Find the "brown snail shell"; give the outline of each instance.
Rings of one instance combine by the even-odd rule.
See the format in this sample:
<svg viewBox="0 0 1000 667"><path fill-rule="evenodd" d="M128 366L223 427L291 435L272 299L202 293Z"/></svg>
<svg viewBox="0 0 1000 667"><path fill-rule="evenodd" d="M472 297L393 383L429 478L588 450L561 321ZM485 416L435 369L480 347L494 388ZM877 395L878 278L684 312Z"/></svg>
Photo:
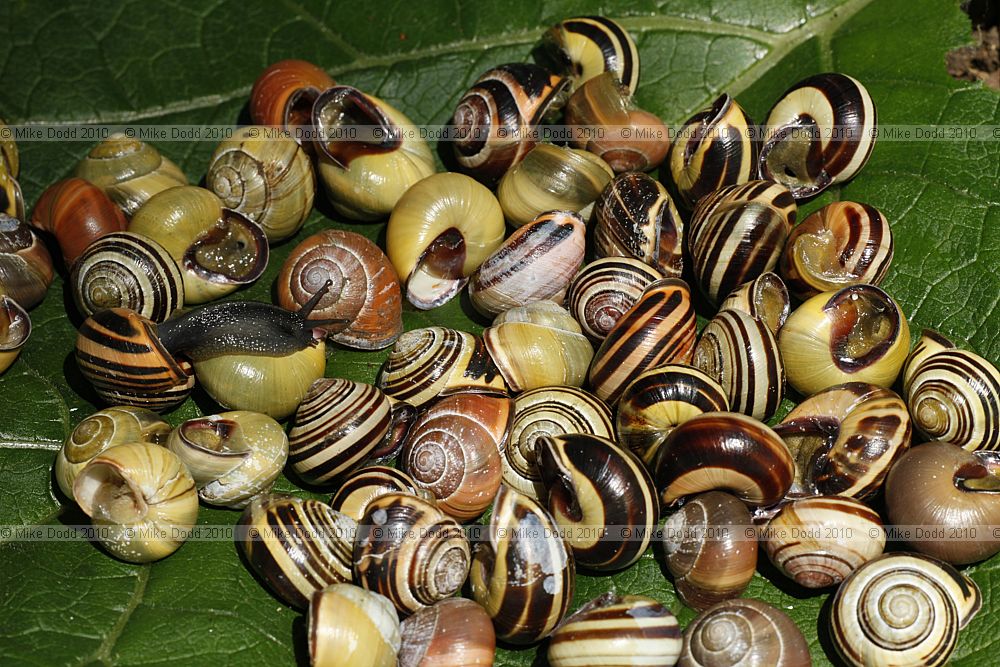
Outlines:
<svg viewBox="0 0 1000 667"><path fill-rule="evenodd" d="M664 277L658 270L637 259L622 257L599 258L585 267L573 278L566 296L567 307L580 324L584 334L592 341L599 344L622 316L632 306L651 283Z"/></svg>
<svg viewBox="0 0 1000 667"><path fill-rule="evenodd" d="M34 227L47 231L56 238L66 266L70 267L89 245L106 234L126 231L127 221L122 211L100 188L81 178L68 178L49 186L41 195L33 211L31 223Z"/></svg>
<svg viewBox="0 0 1000 667"><path fill-rule="evenodd" d="M41 303L54 277L54 272L51 258L42 241L31 229L28 225L13 217L0 212L0 295L8 296L24 308L29 310Z"/></svg>
<svg viewBox="0 0 1000 667"><path fill-rule="evenodd" d="M401 623L401 644L398 661L398 667L465 667L493 665L496 645L496 637L490 618L483 608L471 600L460 598L448 598L416 612Z"/></svg>
<svg viewBox="0 0 1000 667"><path fill-rule="evenodd" d="M0 299L0 375L4 372L13 364L31 334L31 323L28 313L15 301L4 294Z"/></svg>
<svg viewBox="0 0 1000 667"><path fill-rule="evenodd" d="M809 667L812 663L808 644L794 621L782 611L765 603L751 599L725 600L703 611L685 630L683 648L678 667L716 667L723 665L734 667L751 667L767 665L771 667Z"/></svg>
<svg viewBox="0 0 1000 667"><path fill-rule="evenodd" d="M256 79L250 94L249 110L252 121L257 125L277 126L290 130L298 142L302 143L301 134L296 132L296 128L309 125L313 103L321 92L335 85L334 81L320 68L304 60L289 59L276 62L267 67Z"/></svg>

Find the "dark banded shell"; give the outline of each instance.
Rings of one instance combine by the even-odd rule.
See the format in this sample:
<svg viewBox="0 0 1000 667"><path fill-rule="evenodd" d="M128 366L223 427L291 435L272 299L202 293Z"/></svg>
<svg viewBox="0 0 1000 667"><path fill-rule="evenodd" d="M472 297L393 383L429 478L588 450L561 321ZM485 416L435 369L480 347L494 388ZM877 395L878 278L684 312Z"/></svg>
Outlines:
<svg viewBox="0 0 1000 667"><path fill-rule="evenodd" d="M296 608L306 609L313 594L332 584L350 583L352 575L352 547L357 529L356 522L319 501L282 495L263 495L255 499L246 507L237 524L236 541L249 565L279 599Z"/></svg>
<svg viewBox="0 0 1000 667"><path fill-rule="evenodd" d="M788 448L771 428L756 420L738 413L714 412L696 416L675 428L660 447L653 468L654 476L664 508L674 505L686 496L712 490L728 491L750 506L768 506L780 501L791 487L796 466Z"/></svg>
<svg viewBox="0 0 1000 667"><path fill-rule="evenodd" d="M745 312L765 324L775 337L786 320L790 311L790 300L787 287L778 274L766 272L749 282L742 285L728 295L720 306L719 311L729 309Z"/></svg>
<svg viewBox="0 0 1000 667"><path fill-rule="evenodd" d="M0 293L10 297L22 307L30 310L42 301L54 277L54 271L51 258L43 242L28 225L17 219L0 212Z"/></svg>
<svg viewBox="0 0 1000 667"><path fill-rule="evenodd" d="M594 239L596 254L600 257L634 257L654 267L668 277L680 277L682 270L682 254L684 225L671 197L660 183L643 173L629 172L618 176L605 187L595 204L594 211L595 220Z"/></svg>
<svg viewBox="0 0 1000 667"><path fill-rule="evenodd" d="M294 424L289 432L289 464L294 472L309 484L325 484L362 465L389 433L391 408L389 400L381 391L370 385L334 378L322 378L313 382L295 414Z"/></svg>
<svg viewBox="0 0 1000 667"><path fill-rule="evenodd" d="M547 490L546 505L555 521L561 528L578 564L596 571L613 571L627 567L640 558L648 546L659 517L659 505L652 479L640 460L608 439L580 433L538 438L536 452L543 485Z"/></svg>
<svg viewBox="0 0 1000 667"><path fill-rule="evenodd" d="M641 373L657 366L673 362L689 363L694 347L696 324L689 286L682 279L666 278L650 284L640 298L617 322L594 356L589 373L589 381L594 393L610 404L615 404L627 385Z"/></svg>
<svg viewBox="0 0 1000 667"><path fill-rule="evenodd" d="M656 269L639 260L625 257L609 257L598 259L584 267L572 280L566 298L567 307L580 324L584 334L593 342L600 343L621 317L635 302L652 282L663 278L662 274Z"/></svg>
<svg viewBox="0 0 1000 667"><path fill-rule="evenodd" d="M688 625L684 633L682 654L677 667L716 667L720 665L734 666L807 667L812 664L809 646L795 622L783 611L754 599L725 600L705 610Z"/></svg>
<svg viewBox="0 0 1000 667"><path fill-rule="evenodd" d="M388 466L369 466L361 469L350 475L333 495L329 503L332 508L358 521L362 518L370 502L376 498L389 493L398 492L429 497L431 494L418 488L411 477L402 471Z"/></svg>
<svg viewBox="0 0 1000 667"><path fill-rule="evenodd" d="M784 186L768 181L753 180L741 185L727 186L703 197L695 208L688 227L688 241L695 279L701 290L713 304L718 304L737 287L776 267L786 239L796 220L796 203Z"/></svg>
<svg viewBox="0 0 1000 667"><path fill-rule="evenodd" d="M643 596L622 596L608 592L586 603L564 621L551 637L547 657L551 667L586 667L590 665L674 665L681 651L682 645L681 632L676 618L669 608L651 598Z"/></svg>
<svg viewBox="0 0 1000 667"><path fill-rule="evenodd" d="M398 667L466 667L478 665L486 666L494 664L496 639L491 620L482 607L467 598L448 598L418 611L403 621L400 628L401 636L401 645L398 658Z"/></svg>
<svg viewBox="0 0 1000 667"><path fill-rule="evenodd" d="M609 18L601 16L583 16L564 20L549 29L542 38L541 50L536 54L545 64L555 71L563 73L572 79L574 88L604 72L610 72L634 94L639 80L639 54L634 41L619 23Z"/></svg>

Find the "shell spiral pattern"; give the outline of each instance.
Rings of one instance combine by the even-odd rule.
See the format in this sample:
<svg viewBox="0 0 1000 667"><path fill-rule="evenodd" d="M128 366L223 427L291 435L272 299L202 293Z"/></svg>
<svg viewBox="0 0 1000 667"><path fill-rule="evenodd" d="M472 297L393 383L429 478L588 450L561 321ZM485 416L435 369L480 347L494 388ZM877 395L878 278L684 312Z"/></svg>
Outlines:
<svg viewBox="0 0 1000 667"><path fill-rule="evenodd" d="M574 277L566 296L567 307L580 324L584 334L593 342L601 342L621 317L632 306L651 283L664 277L661 273L640 260L622 257L608 257L599 259L587 265Z"/></svg>

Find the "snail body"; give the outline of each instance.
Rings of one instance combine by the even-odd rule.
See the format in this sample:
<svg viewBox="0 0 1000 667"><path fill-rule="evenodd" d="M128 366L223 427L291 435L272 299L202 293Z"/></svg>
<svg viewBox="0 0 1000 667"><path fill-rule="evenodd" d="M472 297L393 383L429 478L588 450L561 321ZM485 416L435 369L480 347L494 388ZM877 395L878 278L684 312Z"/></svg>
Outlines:
<svg viewBox="0 0 1000 667"><path fill-rule="evenodd" d="M109 233L125 231L128 223L123 212L100 188L81 178L70 178L59 181L48 187L41 195L33 211L31 224L50 233L55 237L67 268L71 267L76 259L96 240Z"/></svg>
<svg viewBox="0 0 1000 667"><path fill-rule="evenodd" d="M683 647L678 667L715 667L722 665L737 667L771 666L776 667L807 667L812 664L808 644L793 620L781 610L760 601L751 599L724 600L703 611L686 627L683 638Z"/></svg>
<svg viewBox="0 0 1000 667"><path fill-rule="evenodd" d="M598 343L604 339L623 314L630 308L651 283L664 277L658 270L637 259L621 257L599 258L585 267L573 278L566 296L567 308L580 324L584 334L593 342Z"/></svg>
<svg viewBox="0 0 1000 667"><path fill-rule="evenodd" d="M51 258L42 241L31 229L28 225L13 217L0 212L0 295L6 295L15 301L22 307L29 310L41 303L54 277L54 271Z"/></svg>
<svg viewBox="0 0 1000 667"><path fill-rule="evenodd" d="M347 583L331 585L315 593L310 600L308 612L308 628L310 663L312 667L395 667L401 643L400 624L392 604L383 596Z"/></svg>

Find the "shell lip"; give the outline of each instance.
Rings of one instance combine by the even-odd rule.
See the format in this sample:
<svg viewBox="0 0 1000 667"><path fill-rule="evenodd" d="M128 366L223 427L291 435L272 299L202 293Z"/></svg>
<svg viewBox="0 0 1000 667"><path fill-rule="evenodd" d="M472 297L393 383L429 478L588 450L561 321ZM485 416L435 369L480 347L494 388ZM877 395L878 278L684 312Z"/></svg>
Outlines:
<svg viewBox="0 0 1000 667"><path fill-rule="evenodd" d="M800 135L807 132L813 141L818 141L821 135L815 121L807 116L803 116L798 123L786 124L770 130L762 128L763 139L758 157L759 172L762 179L776 182L789 190L795 200L809 199L821 193L833 183L833 179L827 171L821 168L816 173L798 174L786 167L780 171L772 169L770 162L771 153L779 146L791 142L807 140ZM807 167L820 158L810 149L805 161Z"/></svg>
<svg viewBox="0 0 1000 667"><path fill-rule="evenodd" d="M324 156L343 169L347 169L352 161L358 158L392 152L400 148L403 142L399 127L395 126L377 102L354 87L337 84L317 96L313 104L311 118L318 136L316 142Z"/></svg>
<svg viewBox="0 0 1000 667"><path fill-rule="evenodd" d="M468 277L463 275L466 253L465 239L460 230L453 226L440 233L428 246L417 261L413 270L407 278L406 288L407 298L414 306L424 310L440 306L455 297L468 281Z"/></svg>
<svg viewBox="0 0 1000 667"><path fill-rule="evenodd" d="M830 346L831 358L838 369L848 373L852 373L868 367L888 354L890 350L897 342L903 329L904 322L898 307L885 291L873 285L862 284L847 287L838 291L823 305L822 310L833 319ZM855 312L853 317L848 314L844 316L838 311L846 302L853 302L861 299L866 299L879 309L879 314L888 320L890 328L869 350L858 356L852 356L842 349L854 326L863 315Z"/></svg>
<svg viewBox="0 0 1000 667"><path fill-rule="evenodd" d="M207 282L219 284L240 285L252 283L262 275L267 266L269 255L269 247L266 234L261 226L235 210L223 208L221 221L206 232L198 236L185 252L181 262L184 269L191 271ZM249 243L254 251L241 261L237 255L246 252ZM237 238L240 231L244 234L244 238Z"/></svg>
<svg viewBox="0 0 1000 667"><path fill-rule="evenodd" d="M32 330L31 320L26 310L13 299L5 295L0 297L0 352L7 352L19 349L27 342Z"/></svg>

